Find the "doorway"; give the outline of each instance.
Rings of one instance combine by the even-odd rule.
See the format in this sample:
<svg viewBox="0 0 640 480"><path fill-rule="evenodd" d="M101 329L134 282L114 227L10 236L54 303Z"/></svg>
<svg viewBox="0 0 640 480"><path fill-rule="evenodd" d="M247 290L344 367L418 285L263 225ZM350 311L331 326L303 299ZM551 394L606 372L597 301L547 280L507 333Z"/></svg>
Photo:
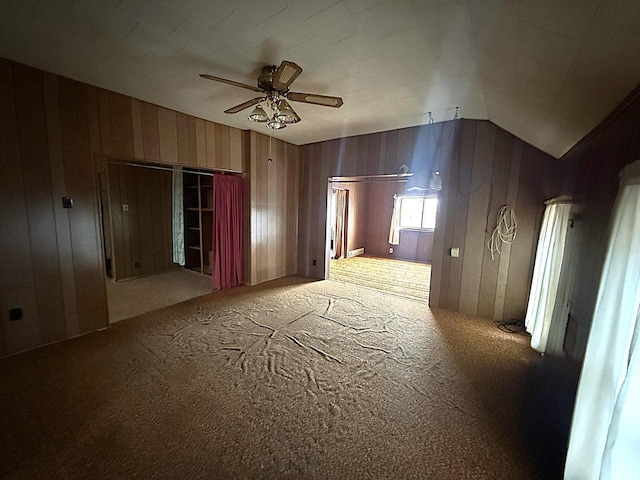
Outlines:
<svg viewBox="0 0 640 480"><path fill-rule="evenodd" d="M395 174L357 177L334 177L329 179L327 213L328 221L326 251L328 279L335 281L354 284L428 302L431 271L431 259L437 207L437 193L408 187L406 175ZM395 238L391 235L396 222Z"/></svg>
<svg viewBox="0 0 640 480"><path fill-rule="evenodd" d="M349 199L349 190L342 187L333 187L331 190L331 218L330 216L331 234L330 247L331 259L347 258L348 221Z"/></svg>

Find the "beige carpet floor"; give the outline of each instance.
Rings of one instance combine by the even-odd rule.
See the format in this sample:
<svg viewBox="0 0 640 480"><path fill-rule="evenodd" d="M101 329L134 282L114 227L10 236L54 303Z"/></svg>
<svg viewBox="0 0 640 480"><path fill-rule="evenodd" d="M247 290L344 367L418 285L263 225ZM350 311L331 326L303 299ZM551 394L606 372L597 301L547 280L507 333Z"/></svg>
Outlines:
<svg viewBox="0 0 640 480"><path fill-rule="evenodd" d="M349 258L335 259L331 260L329 278L334 281L358 285L423 301L428 302L431 272L431 265L413 262L367 256L358 256Z"/></svg>
<svg viewBox="0 0 640 480"><path fill-rule="evenodd" d="M2 383L0 395L0 479L215 479L219 478L364 479L516 479L555 478L535 451L548 443L534 431L545 420L530 403L541 360L527 345L524 337L501 332L491 322L439 310L430 311L424 303L332 281L317 282L291 277L255 287L243 287L209 295L115 324L107 330L0 360Z"/></svg>
<svg viewBox="0 0 640 480"><path fill-rule="evenodd" d="M177 269L169 272L117 282L106 278L106 287L110 324L129 318L188 300L211 292L211 277L186 269Z"/></svg>

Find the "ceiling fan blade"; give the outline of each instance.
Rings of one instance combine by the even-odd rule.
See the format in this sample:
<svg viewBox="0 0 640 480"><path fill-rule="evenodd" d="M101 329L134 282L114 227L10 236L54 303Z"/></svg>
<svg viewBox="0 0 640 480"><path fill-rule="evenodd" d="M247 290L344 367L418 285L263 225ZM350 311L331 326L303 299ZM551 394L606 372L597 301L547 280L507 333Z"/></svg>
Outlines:
<svg viewBox="0 0 640 480"><path fill-rule="evenodd" d="M200 77L211 80L227 84L234 86L251 90L257 92L261 92L261 90L254 86L219 77L206 74L200 74Z"/></svg>
<svg viewBox="0 0 640 480"><path fill-rule="evenodd" d="M273 77L272 84L278 90L283 91L288 89L293 82L302 72L302 68L294 63L286 60L281 63Z"/></svg>
<svg viewBox="0 0 640 480"><path fill-rule="evenodd" d="M337 108L343 105L343 99L339 97L321 95L317 94L312 94L297 92L289 92L286 96L289 100L293 101L306 103Z"/></svg>
<svg viewBox="0 0 640 480"><path fill-rule="evenodd" d="M229 114L234 114L239 112L258 103L264 99L264 97L257 97L255 98L247 101L235 106L228 109L223 112Z"/></svg>

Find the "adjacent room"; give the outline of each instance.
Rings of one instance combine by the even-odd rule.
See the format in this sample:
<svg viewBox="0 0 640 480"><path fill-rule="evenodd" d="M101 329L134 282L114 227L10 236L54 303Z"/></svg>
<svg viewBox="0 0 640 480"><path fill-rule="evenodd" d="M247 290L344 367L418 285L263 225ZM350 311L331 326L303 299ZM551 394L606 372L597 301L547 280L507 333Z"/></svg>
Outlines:
<svg viewBox="0 0 640 480"><path fill-rule="evenodd" d="M330 259L328 278L335 281L363 286L427 302L431 272L431 258L437 208L437 189L412 185L407 181L414 174L392 174L369 177L335 178L330 179L331 194L328 200L328 255Z"/></svg>
<svg viewBox="0 0 640 480"><path fill-rule="evenodd" d="M0 478L44 478L301 478L318 479L377 478L610 480L634 478L639 468L640 312L640 3L629 0L546 2L517 0L387 1L9 0L0 5L0 372Z"/></svg>

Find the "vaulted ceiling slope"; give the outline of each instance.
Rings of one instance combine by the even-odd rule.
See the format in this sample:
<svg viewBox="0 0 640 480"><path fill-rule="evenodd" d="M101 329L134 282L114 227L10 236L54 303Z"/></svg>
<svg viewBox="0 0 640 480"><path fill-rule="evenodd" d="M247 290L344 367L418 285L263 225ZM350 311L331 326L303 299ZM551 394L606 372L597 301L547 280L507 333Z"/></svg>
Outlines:
<svg viewBox="0 0 640 480"><path fill-rule="evenodd" d="M251 124L245 114L225 115L223 110L252 97L248 91L200 79L198 73L207 73L253 84L263 64L278 64L285 58L305 68L293 90L343 96L345 103L339 110L295 103L303 122L276 133L278 138L297 144L427 123L431 111L436 122L453 118L456 105L462 118L487 119L555 157L560 157L606 116L640 81L640 2L636 0L387 0L3 0L0 4L0 56L227 125L266 132L263 125Z"/></svg>

